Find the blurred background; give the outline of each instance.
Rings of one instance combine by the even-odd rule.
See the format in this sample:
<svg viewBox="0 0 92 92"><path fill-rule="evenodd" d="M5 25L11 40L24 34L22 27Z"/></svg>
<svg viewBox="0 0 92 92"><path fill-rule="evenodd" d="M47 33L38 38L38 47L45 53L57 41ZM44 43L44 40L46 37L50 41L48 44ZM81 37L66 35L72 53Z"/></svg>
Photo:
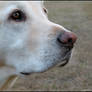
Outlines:
<svg viewBox="0 0 92 92"><path fill-rule="evenodd" d="M31 75L24 78L19 78L13 87L10 89L9 90L23 90L40 91L71 91L88 90L92 90L92 2L88 2L87 0L86 2L80 1L82 2L76 1L47 1L46 3L45 1L45 6L48 10L48 16L50 20L56 23L60 24L66 28L74 32L75 32L78 37L75 47L73 51L73 54L70 60L69 64L68 64L64 67L56 67L44 73L36 74Z"/></svg>

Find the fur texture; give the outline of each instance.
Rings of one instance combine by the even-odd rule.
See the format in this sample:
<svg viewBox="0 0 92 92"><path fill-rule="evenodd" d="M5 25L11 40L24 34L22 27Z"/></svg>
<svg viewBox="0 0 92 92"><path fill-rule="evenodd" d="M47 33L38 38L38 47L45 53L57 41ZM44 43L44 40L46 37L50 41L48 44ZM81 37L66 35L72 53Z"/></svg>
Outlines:
<svg viewBox="0 0 92 92"><path fill-rule="evenodd" d="M68 31L69 33L69 30L68 30L63 27L48 20L47 15L44 10L43 8L44 8L43 2L37 1L0 1L0 42L0 64L1 62L0 71L0 80L4 80L10 76L15 75L21 75L21 72L28 73L44 72L45 71L59 63L64 61L65 60L70 57L71 51L70 51L65 47L63 45L59 45L57 41L57 38L59 34L65 32L63 31ZM19 22L9 19L11 13L16 9L20 10L25 14L26 18L24 21Z"/></svg>

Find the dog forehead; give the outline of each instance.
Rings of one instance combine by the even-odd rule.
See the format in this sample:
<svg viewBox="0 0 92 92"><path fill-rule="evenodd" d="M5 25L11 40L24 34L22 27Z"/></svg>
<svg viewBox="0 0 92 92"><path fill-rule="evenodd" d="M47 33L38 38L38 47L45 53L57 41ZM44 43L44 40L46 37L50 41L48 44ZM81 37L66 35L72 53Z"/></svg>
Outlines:
<svg viewBox="0 0 92 92"><path fill-rule="evenodd" d="M38 8L43 6L43 2L41 1L0 1L0 9L2 9L6 7L8 8L9 7L14 6L12 5L22 7L29 6L33 8Z"/></svg>
<svg viewBox="0 0 92 92"><path fill-rule="evenodd" d="M43 2L41 1L0 1L0 12L5 12L4 13L4 15L6 15L13 11L14 9L18 9L22 10L29 15L30 13L32 17L32 14L34 16L38 16L44 18L45 18L45 16L42 10L44 8L41 8L45 6L43 6ZM1 14L3 13L0 13Z"/></svg>

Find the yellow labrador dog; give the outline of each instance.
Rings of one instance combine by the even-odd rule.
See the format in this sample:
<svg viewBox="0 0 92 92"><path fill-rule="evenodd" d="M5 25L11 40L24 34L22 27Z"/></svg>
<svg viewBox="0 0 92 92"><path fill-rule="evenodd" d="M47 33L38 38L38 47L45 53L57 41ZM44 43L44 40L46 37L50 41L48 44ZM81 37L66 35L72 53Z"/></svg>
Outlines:
<svg viewBox="0 0 92 92"><path fill-rule="evenodd" d="M5 90L5 88L7 88L11 87L11 86L16 79L16 76L27 75L34 73L43 72L51 68L59 63L63 63L61 66L65 65L68 62L71 55L71 52L75 42L77 38L76 35L63 27L48 20L47 16L47 12L45 8L44 7L43 2L37 1L0 1L0 84L1 88L0 90Z"/></svg>

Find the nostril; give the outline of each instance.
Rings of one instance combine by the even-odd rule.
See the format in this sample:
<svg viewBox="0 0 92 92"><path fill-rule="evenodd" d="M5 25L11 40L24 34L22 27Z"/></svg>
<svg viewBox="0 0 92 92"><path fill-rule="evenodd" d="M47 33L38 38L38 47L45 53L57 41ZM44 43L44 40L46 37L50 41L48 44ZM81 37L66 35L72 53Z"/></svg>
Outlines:
<svg viewBox="0 0 92 92"><path fill-rule="evenodd" d="M72 43L73 42L72 38L69 38L68 41L68 43Z"/></svg>
<svg viewBox="0 0 92 92"><path fill-rule="evenodd" d="M58 36L58 42L64 44L70 44L68 45L73 44L76 42L77 38L75 34L71 32L64 32L64 33Z"/></svg>

